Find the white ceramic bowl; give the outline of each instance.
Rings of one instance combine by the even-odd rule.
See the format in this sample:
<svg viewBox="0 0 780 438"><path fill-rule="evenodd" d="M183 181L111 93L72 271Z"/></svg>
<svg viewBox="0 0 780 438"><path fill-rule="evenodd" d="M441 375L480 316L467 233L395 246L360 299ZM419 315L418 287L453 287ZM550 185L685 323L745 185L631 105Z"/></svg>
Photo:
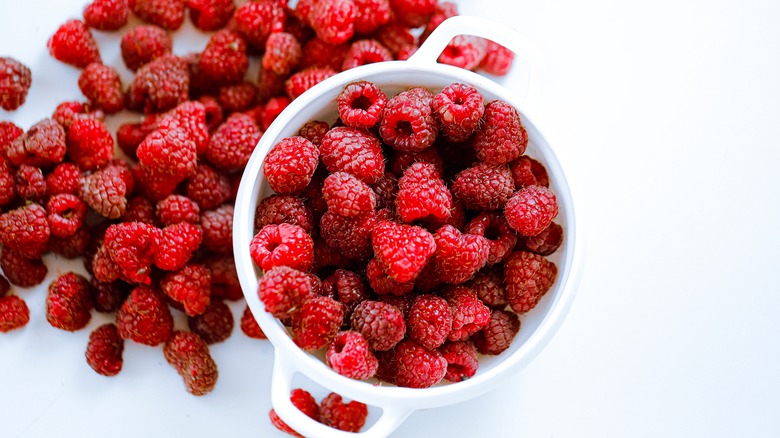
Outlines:
<svg viewBox="0 0 780 438"><path fill-rule="evenodd" d="M350 437L387 436L414 410L453 404L478 396L496 387L507 375L518 371L531 361L548 342L562 322L575 294L582 247L569 183L553 150L532 121L520 96L486 77L462 69L436 63L438 56L454 35L467 34L488 38L509 48L517 54L516 61L530 64L531 90L536 72L532 47L511 29L483 19L461 16L451 18L442 23L410 60L370 64L340 73L313 87L293 101L278 117L262 137L246 167L236 199L233 229L234 252L240 282L250 309L275 349L272 386L272 404L278 415L293 428L308 437ZM252 262L249 252L249 244L254 234L254 211L260 200L272 194L262 172L262 163L271 147L283 138L296 135L301 126L311 120L336 121L336 100L345 85L358 80L366 80L378 84L390 97L412 86L422 86L437 91L454 82L471 84L483 94L486 102L500 98L517 108L529 137L528 154L543 163L549 172L551 189L557 196L560 211L556 221L564 227L564 241L560 249L549 258L559 267L558 276L553 286L534 309L521 317L521 329L510 348L499 356L481 356L479 371L469 380L422 389L405 388L350 379L333 372L321 359L298 348L282 324L265 310L257 295L258 280L262 273ZM381 416L358 434L339 431L320 424L301 413L289 400L293 379L298 372L327 389L382 410Z"/></svg>

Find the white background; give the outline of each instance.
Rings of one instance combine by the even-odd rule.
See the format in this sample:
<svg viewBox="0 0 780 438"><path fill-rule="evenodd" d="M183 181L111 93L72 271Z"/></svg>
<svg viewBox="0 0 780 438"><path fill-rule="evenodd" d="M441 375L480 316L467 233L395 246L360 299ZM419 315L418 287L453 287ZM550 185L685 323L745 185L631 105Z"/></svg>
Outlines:
<svg viewBox="0 0 780 438"><path fill-rule="evenodd" d="M413 414L393 436L402 437L457 436L552 437L768 437L780 434L780 317L780 274L780 164L780 3L772 1L697 1L548 0L459 2L461 11L506 23L536 43L546 62L544 98L533 115L571 172L582 195L587 238L587 260L580 290L566 322L549 346L534 362L491 393L462 404ZM227 342L211 347L221 373L215 392L199 399L186 394L175 371L165 363L161 350L127 343L123 373L111 379L96 375L84 363L83 352L89 330L69 334L49 327L43 315L45 285L57 274L74 267L49 257L50 277L40 289L18 292L31 305L31 321L25 329L0 336L0 437L87 436L281 436L268 423L271 348L264 342L247 339L237 330ZM0 115L25 127L49 115L60 100L82 100L76 84L78 71L52 60L44 43L66 17L79 17L84 1L0 0L0 55L14 57L33 68L33 86L28 102L20 111ZM105 63L121 65L115 35L98 34ZM201 48L206 40L175 41L175 53ZM107 320L95 315L89 329Z"/></svg>

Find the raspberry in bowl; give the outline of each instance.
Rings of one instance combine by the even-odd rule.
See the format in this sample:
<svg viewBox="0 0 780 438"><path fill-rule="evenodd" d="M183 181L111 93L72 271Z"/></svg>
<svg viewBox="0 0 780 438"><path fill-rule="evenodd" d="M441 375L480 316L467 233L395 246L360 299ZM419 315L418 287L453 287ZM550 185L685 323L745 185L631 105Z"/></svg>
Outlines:
<svg viewBox="0 0 780 438"><path fill-rule="evenodd" d="M518 371L542 350L562 321L574 295L581 252L571 188L555 154L512 93L484 76L434 61L455 35L466 34L489 38L520 53L525 48L519 36L494 23L468 17L454 17L442 23L410 60L369 64L327 78L293 100L266 131L250 159L239 188L233 226L233 244L239 278L250 309L275 349L272 401L276 412L291 427L307 436L341 436L342 432L327 430L294 407L290 400L293 378L299 373L343 397L381 408L381 414L360 436L387 436L414 410L443 406L473 398L497 386L507 374Z"/></svg>

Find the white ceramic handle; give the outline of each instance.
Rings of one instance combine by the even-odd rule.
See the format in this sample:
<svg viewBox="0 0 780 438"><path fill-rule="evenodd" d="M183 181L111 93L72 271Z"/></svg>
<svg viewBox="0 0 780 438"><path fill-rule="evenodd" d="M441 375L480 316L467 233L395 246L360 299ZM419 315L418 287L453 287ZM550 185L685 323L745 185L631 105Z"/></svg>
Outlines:
<svg viewBox="0 0 780 438"><path fill-rule="evenodd" d="M290 399L293 377L298 371L293 361L289 359L277 348L274 355L274 362L271 389L271 399L273 407L279 417L292 428L305 437L330 438L375 438L386 437L391 433L412 413L413 409L407 407L387 404L378 407L382 409L382 415L372 426L358 433L345 432L329 427L314 420L303 413L293 405Z"/></svg>
<svg viewBox="0 0 780 438"><path fill-rule="evenodd" d="M470 35L488 39L505 47L515 53L516 61L518 57L527 64L529 70L528 79L524 91L519 95L526 101L537 103L542 86L542 58L539 52L532 43L512 29L502 24L482 18L469 16L454 16L443 21L430 35L415 53L409 58L407 62L420 63L436 63L440 55L454 37L460 35ZM503 83L508 88L513 89L518 85L510 83ZM507 82L500 79L496 78L498 82Z"/></svg>

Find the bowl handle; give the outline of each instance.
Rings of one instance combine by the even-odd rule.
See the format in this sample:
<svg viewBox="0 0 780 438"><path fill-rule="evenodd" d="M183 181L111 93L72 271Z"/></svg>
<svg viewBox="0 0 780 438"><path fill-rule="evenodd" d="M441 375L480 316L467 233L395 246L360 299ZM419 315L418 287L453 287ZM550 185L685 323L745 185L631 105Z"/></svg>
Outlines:
<svg viewBox="0 0 780 438"><path fill-rule="evenodd" d="M370 427L358 433L341 431L318 422L304 414L292 404L290 397L294 375L298 372L292 360L287 357L277 348L274 355L273 375L271 386L271 399L273 407L279 417L287 424L299 433L307 437L332 438L372 438L387 437L415 410L405 406L387 403L379 406L382 410L381 417Z"/></svg>
<svg viewBox="0 0 780 438"><path fill-rule="evenodd" d="M532 43L508 26L492 21L478 17L468 16L454 16L443 21L429 36L414 54L406 62L431 64L436 63L440 55L454 37L460 35L470 35L488 39L505 47L515 53L516 57L522 59L528 68L528 76L524 92L519 95L527 102L535 105L541 92L543 64L541 55ZM500 77L492 77L506 86L511 82Z"/></svg>

